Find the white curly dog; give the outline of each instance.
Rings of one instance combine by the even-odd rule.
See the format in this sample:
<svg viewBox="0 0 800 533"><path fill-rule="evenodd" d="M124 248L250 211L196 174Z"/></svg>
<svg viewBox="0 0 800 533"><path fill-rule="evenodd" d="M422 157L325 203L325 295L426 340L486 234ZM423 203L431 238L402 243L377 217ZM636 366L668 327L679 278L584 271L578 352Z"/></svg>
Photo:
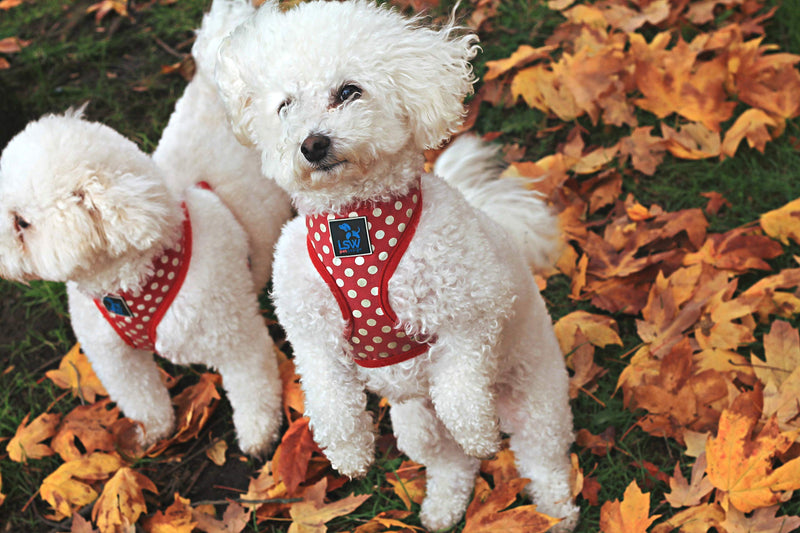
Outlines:
<svg viewBox="0 0 800 533"><path fill-rule="evenodd" d="M458 139L437 162L436 175L424 172L423 149L439 146L457 129L463 117L463 99L472 89L471 60L477 51L475 35L460 35L453 25L434 30L387 8L359 0L347 2L308 2L284 12L267 3L220 45L216 78L236 134L261 152L262 170L288 192L301 216L286 225L276 248L273 282L276 311L292 345L315 438L337 470L348 476L363 476L374 459L375 429L366 408L365 388L386 397L391 403L391 418L399 449L427 467L427 489L421 512L422 523L433 530L454 526L466 508L481 460L499 451L501 431L509 433L521 476L530 479L529 492L543 513L564 519L555 528L567 532L577 523L578 509L571 499L568 449L573 438L565 365L546 309L529 269L529 260L542 265L553 253L558 227L547 207L518 181L496 178L495 150L470 137Z"/></svg>
<svg viewBox="0 0 800 533"><path fill-rule="evenodd" d="M194 48L199 70L178 104L153 159L113 129L82 119L80 110L45 117L30 124L10 142L0 157L0 276L7 279L66 281L73 331L103 384L126 416L143 423L142 442L146 446L170 435L176 422L169 395L151 352L155 351L177 364L202 363L220 370L229 400L241 450L253 455L266 453L278 437L281 424L281 388L273 344L258 306L258 294L270 276L272 249L292 209L286 193L261 179L258 155L238 144L228 125L212 79L216 47L227 32L252 12L246 1L217 1L204 21ZM205 180L212 190L191 185Z"/></svg>

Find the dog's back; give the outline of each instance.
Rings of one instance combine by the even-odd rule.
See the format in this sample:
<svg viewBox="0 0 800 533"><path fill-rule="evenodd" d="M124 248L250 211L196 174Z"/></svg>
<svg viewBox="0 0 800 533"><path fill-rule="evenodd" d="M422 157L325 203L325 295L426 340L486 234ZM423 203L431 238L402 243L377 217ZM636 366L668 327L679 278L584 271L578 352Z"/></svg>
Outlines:
<svg viewBox="0 0 800 533"><path fill-rule="evenodd" d="M539 194L526 188L527 179L509 177L498 179L504 166L498 155L498 146L487 143L473 135L461 135L438 158L434 167L434 172L461 192L472 206L486 213L489 217L508 231L524 254L529 264L539 270L549 269L557 258L560 246L560 230L557 218Z"/></svg>

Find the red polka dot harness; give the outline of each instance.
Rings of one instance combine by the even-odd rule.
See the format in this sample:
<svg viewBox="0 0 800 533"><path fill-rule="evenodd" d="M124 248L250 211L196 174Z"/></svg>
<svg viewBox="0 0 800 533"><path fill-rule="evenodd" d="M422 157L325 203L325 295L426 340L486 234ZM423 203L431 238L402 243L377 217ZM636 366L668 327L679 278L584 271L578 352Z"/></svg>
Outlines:
<svg viewBox="0 0 800 533"><path fill-rule="evenodd" d="M404 196L383 202L365 204L338 214L306 215L307 231L307 248L312 262L333 293L348 324L344 334L355 362L364 367L380 367L402 362L428 351L429 344L417 341L407 336L389 304L388 295L388 283L414 234L422 208L421 189L419 184Z"/></svg>
<svg viewBox="0 0 800 533"><path fill-rule="evenodd" d="M192 239L191 225L186 205L181 204L184 212L183 233L178 243L171 248L164 251L152 264L153 272L152 276L144 282L139 294L123 291L94 299L96 305L101 313L123 340L131 347L142 350L155 351L156 329L181 287L187 273L191 257Z"/></svg>

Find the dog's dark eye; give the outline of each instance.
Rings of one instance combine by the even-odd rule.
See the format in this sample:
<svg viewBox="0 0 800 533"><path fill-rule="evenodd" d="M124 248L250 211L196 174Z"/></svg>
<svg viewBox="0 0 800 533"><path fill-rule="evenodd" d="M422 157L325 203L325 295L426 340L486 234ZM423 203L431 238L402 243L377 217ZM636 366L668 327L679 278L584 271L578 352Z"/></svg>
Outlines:
<svg viewBox="0 0 800 533"><path fill-rule="evenodd" d="M362 93L361 88L355 85L351 84L347 84L342 87L339 91L337 95L337 99L339 103L343 103L349 100L355 100L361 97Z"/></svg>
<svg viewBox="0 0 800 533"><path fill-rule="evenodd" d="M279 115L290 103L291 105L291 98L286 98L286 99L282 101L279 105L277 111Z"/></svg>
<svg viewBox="0 0 800 533"><path fill-rule="evenodd" d="M16 232L19 233L30 226L30 223L18 214L14 213L14 227Z"/></svg>

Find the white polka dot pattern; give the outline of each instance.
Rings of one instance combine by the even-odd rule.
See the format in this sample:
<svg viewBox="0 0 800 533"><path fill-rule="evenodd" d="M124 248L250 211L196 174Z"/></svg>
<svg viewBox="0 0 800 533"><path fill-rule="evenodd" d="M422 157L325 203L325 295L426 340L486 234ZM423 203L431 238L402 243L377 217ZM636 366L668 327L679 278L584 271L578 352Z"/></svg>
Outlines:
<svg viewBox="0 0 800 533"><path fill-rule="evenodd" d="M136 295L123 291L94 300L96 306L122 339L131 347L144 350L155 351L156 329L174 298L180 290L190 262L192 241L191 234L191 224L184 204L184 230L179 242L154 260L152 277L143 284L140 294Z"/></svg>
<svg viewBox="0 0 800 533"><path fill-rule="evenodd" d="M388 282L414 234L422 206L421 190L418 185L402 197L343 210L341 215L325 213L306 217L308 234L307 245L310 258L335 295L348 325L344 333L355 362L364 367L384 366L403 361L427 351L429 345L408 337L390 307L388 299ZM330 239L329 222L356 217L367 217L372 253L355 257L335 257Z"/></svg>

